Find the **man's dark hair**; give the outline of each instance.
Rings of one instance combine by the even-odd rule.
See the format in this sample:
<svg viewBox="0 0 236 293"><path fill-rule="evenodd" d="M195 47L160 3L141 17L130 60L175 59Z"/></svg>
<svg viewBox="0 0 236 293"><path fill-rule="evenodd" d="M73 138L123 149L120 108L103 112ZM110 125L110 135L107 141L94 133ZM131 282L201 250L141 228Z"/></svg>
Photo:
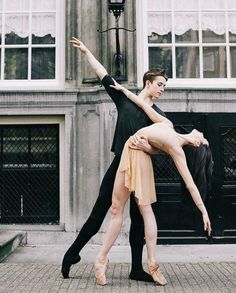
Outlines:
<svg viewBox="0 0 236 293"><path fill-rule="evenodd" d="M163 76L166 80L167 82L168 78L168 77L164 69L156 68L152 68L154 69L151 69L144 73L143 78L143 88L145 88L146 82L148 80L152 83L158 75L159 76Z"/></svg>

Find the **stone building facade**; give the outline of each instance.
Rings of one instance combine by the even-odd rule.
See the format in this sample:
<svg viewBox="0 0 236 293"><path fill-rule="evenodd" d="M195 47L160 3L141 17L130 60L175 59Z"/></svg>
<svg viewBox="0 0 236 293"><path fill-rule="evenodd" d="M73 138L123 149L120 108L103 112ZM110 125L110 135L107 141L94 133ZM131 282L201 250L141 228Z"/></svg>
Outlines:
<svg viewBox="0 0 236 293"><path fill-rule="evenodd" d="M97 58L111 74L115 75L115 66L114 55L116 51L115 34L114 30L103 33L97 32L115 26L115 19L112 13L108 12L107 1L93 0L88 1L84 0L60 0L62 8L59 13L62 29L59 36L59 44L62 48L59 61L62 72L60 76L58 86L44 87L43 83L39 87L18 85L9 88L4 84L0 92L0 127L26 125L57 125L59 133L58 140L58 218L53 222L48 221L38 222L37 216L33 216L32 221L14 221L14 212L11 220L4 220L4 206L1 207L2 220L0 224L1 229L22 229L28 231L41 231L74 232L79 231L89 214L97 197L100 183L104 174L112 159L113 155L110 151L116 119L116 110L114 105L85 59L69 42L71 36L78 36L91 50ZM218 113L231 114L236 112L236 104L235 85L220 86L221 79L216 87L167 86L164 96L157 103L162 110L168 113ZM119 23L120 27L131 28L137 28L136 32L130 32L120 31L120 44L123 57L122 72L123 76L121 82L136 93L140 88L137 82L139 74L138 70L142 57L139 51L141 38L138 28L142 25L139 3L140 1L131 0L125 2L125 9L120 18ZM127 242L127 235L129 228L129 216L126 210L125 222L122 232L123 242ZM106 222L94 241L100 243L102 234L106 227ZM21 216L24 205L21 200L19 207ZM4 201L8 200L7 194L3 192ZM41 181L42 186L47 183Z"/></svg>

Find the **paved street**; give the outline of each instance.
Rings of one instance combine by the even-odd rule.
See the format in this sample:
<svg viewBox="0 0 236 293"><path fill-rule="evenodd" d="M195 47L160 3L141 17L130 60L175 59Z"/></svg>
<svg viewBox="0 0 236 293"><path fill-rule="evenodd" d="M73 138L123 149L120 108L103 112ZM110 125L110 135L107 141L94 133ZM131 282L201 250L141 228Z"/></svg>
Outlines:
<svg viewBox="0 0 236 293"><path fill-rule="evenodd" d="M60 272L60 266L61 258L66 248L65 246L55 247L56 246L26 247L21 247L4 262L0 264L0 293L12 292L16 293L37 292L43 293L52 292L110 292L120 293L137 292L141 293L162 292L184 292L189 293L220 292L224 293L229 292L236 293L236 263L234 254L236 245L228 246L191 246L157 246L157 250L162 258L160 256L160 265L163 272L167 279L168 283L165 287L157 286L150 283L132 281L127 278L130 269L129 258L129 247L118 247L114 248L110 255L110 264L107 271L107 278L108 284L103 287L96 285L93 269L92 259L94 259L100 246L88 246L82 255L82 262L73 266L70 274L71 278L66 280L63 279ZM186 253L181 255L184 250ZM174 262L170 261L173 257ZM221 260L225 257L225 261Z"/></svg>

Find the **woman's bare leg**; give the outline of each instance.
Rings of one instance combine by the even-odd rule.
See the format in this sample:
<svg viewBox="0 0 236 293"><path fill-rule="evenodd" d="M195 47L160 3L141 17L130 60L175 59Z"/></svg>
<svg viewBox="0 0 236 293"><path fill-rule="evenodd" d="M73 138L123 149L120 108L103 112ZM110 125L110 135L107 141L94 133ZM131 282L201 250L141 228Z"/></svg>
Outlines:
<svg viewBox="0 0 236 293"><path fill-rule="evenodd" d="M144 230L146 242L147 250L147 259L149 271L154 281L155 282L160 285L165 285L167 282L165 278L161 272L159 267L160 266L156 265L155 256L156 243L157 235L157 225L156 221L151 205L139 205L139 208L144 220Z"/></svg>
<svg viewBox="0 0 236 293"><path fill-rule="evenodd" d="M148 260L155 262L155 251L156 247L157 231L157 225L156 221L151 205L139 205L139 208L141 213L143 217L144 223L144 231L147 249L147 254Z"/></svg>
<svg viewBox="0 0 236 293"><path fill-rule="evenodd" d="M125 205L130 194L129 190L125 187L125 177L124 172L119 172L118 170L115 180L113 191L112 200L111 213L111 217L110 221L105 237L103 244L96 260L103 261L107 258L107 255L109 251L113 245L118 236L120 232L123 220L123 213Z"/></svg>

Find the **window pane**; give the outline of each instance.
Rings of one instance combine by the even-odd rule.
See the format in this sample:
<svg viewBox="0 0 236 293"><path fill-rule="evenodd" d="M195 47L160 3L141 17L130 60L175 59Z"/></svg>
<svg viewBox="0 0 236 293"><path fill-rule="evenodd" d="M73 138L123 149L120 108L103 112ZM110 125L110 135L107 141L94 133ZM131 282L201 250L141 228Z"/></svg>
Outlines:
<svg viewBox="0 0 236 293"><path fill-rule="evenodd" d="M226 54L225 47L203 47L203 70L204 70L203 74L204 78L225 78L226 76Z"/></svg>
<svg viewBox="0 0 236 293"><path fill-rule="evenodd" d="M201 9L213 9L211 10L220 9L224 9L225 7L225 2L227 1L221 0L200 0L200 5ZM235 0L230 0L233 1Z"/></svg>
<svg viewBox="0 0 236 293"><path fill-rule="evenodd" d="M228 8L231 9L236 9L236 1L232 0L228 0Z"/></svg>
<svg viewBox="0 0 236 293"><path fill-rule="evenodd" d="M198 1L194 0L180 0L176 1L172 1L174 2L174 9L197 9L198 7Z"/></svg>
<svg viewBox="0 0 236 293"><path fill-rule="evenodd" d="M198 35L199 37L198 31L194 31L190 29L190 30L187 31L181 35L177 35L175 36L176 38L176 43L198 43L199 38Z"/></svg>
<svg viewBox="0 0 236 293"><path fill-rule="evenodd" d="M11 14L6 16L6 28L5 43L8 44L26 44L28 43L29 29L29 19L28 15L15 15Z"/></svg>
<svg viewBox="0 0 236 293"><path fill-rule="evenodd" d="M151 43L170 43L171 41L171 14L167 13L161 13L163 14L157 13L148 13L148 41Z"/></svg>
<svg viewBox="0 0 236 293"><path fill-rule="evenodd" d="M3 167L6 168L26 168L28 167L27 158L29 149L28 148L28 133L27 129L7 127L6 129L3 129Z"/></svg>
<svg viewBox="0 0 236 293"><path fill-rule="evenodd" d="M25 129L18 129L8 128L3 130L3 152L6 153L21 153L28 152L28 131Z"/></svg>
<svg viewBox="0 0 236 293"><path fill-rule="evenodd" d="M176 48L176 77L179 78L199 78L199 48L197 47L178 47L180 48Z"/></svg>
<svg viewBox="0 0 236 293"><path fill-rule="evenodd" d="M161 0L157 1L155 0L148 0L147 3L147 8L150 10L159 10L159 11L163 9L171 9L171 0Z"/></svg>
<svg viewBox="0 0 236 293"><path fill-rule="evenodd" d="M32 3L32 11L47 11L56 10L56 0L43 0L37 1L33 0Z"/></svg>
<svg viewBox="0 0 236 293"><path fill-rule="evenodd" d="M55 44L55 37L51 37L53 36L51 34L47 34L47 35L41 37L33 35L32 36L32 44Z"/></svg>
<svg viewBox="0 0 236 293"><path fill-rule="evenodd" d="M5 10L8 11L18 11L18 12L22 11L29 10L29 0L11 0L9 1L5 1Z"/></svg>
<svg viewBox="0 0 236 293"><path fill-rule="evenodd" d="M220 43L225 42L225 34L220 35L213 32L214 31L207 30L202 32L203 39L203 43Z"/></svg>
<svg viewBox="0 0 236 293"><path fill-rule="evenodd" d="M230 48L230 52L231 68L231 77L234 78L236 77L236 47L232 47Z"/></svg>
<svg viewBox="0 0 236 293"><path fill-rule="evenodd" d="M172 78L172 54L171 49L170 47L158 48L154 47L150 47L149 50L149 68L160 68L165 69L169 78Z"/></svg>
<svg viewBox="0 0 236 293"><path fill-rule="evenodd" d="M202 32L203 42L207 43L218 42L225 42L225 15L222 13L208 13L202 15Z"/></svg>
<svg viewBox="0 0 236 293"><path fill-rule="evenodd" d="M10 48L5 49L5 71L4 75L5 79L10 79L8 80L15 79L27 79L28 65L28 49L24 48L12 49L14 48Z"/></svg>
<svg viewBox="0 0 236 293"><path fill-rule="evenodd" d="M231 42L236 42L236 13L229 13L229 40Z"/></svg>
<svg viewBox="0 0 236 293"><path fill-rule="evenodd" d="M4 0L0 0L0 12L2 12L2 1Z"/></svg>
<svg viewBox="0 0 236 293"><path fill-rule="evenodd" d="M198 42L198 28L199 30L198 21L198 14L196 13L177 13L175 16L175 26L174 24L175 30L176 42L189 42L194 43Z"/></svg>
<svg viewBox="0 0 236 293"><path fill-rule="evenodd" d="M36 128L31 128L31 154L32 160L31 167L36 168L42 167L45 168L55 168L57 163L57 130L56 128L34 127Z"/></svg>
<svg viewBox="0 0 236 293"><path fill-rule="evenodd" d="M32 51L32 79L55 79L55 48L33 48Z"/></svg>
<svg viewBox="0 0 236 293"><path fill-rule="evenodd" d="M50 44L55 43L55 31L56 27L55 18L56 18L55 14L43 14L45 15L39 14L41 15L33 15L32 18L32 43L35 44Z"/></svg>
<svg viewBox="0 0 236 293"><path fill-rule="evenodd" d="M151 33L148 37L148 42L151 43L171 43L171 32L167 33L169 34L163 35L159 35L159 34L152 32L154 33Z"/></svg>
<svg viewBox="0 0 236 293"><path fill-rule="evenodd" d="M0 15L0 45L2 42L2 15ZM0 9L0 11L1 11L1 10Z"/></svg>

